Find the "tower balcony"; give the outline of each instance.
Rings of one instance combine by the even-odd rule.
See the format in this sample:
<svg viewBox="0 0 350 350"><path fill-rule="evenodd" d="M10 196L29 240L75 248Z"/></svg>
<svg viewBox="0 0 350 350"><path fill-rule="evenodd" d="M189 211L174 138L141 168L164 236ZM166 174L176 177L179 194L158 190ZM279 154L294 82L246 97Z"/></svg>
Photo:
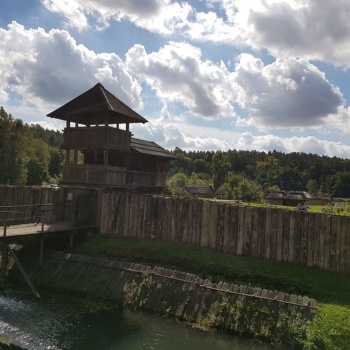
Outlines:
<svg viewBox="0 0 350 350"><path fill-rule="evenodd" d="M146 172L131 170L121 167L85 164L76 165L68 164L63 169L63 184L72 184L104 186L113 187L165 187L166 181L166 176L165 174Z"/></svg>
<svg viewBox="0 0 350 350"><path fill-rule="evenodd" d="M89 127L70 127L64 129L64 135L63 148L68 148L72 149L79 148L96 148L100 147L129 150L131 146L131 132L123 130L108 126L91 126Z"/></svg>

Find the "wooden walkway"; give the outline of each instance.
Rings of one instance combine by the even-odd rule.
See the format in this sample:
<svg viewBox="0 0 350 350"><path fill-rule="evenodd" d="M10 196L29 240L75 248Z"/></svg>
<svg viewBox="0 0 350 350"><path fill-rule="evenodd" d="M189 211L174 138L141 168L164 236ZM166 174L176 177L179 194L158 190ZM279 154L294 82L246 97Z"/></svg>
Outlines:
<svg viewBox="0 0 350 350"><path fill-rule="evenodd" d="M67 221L62 221L60 222L56 222L44 224L41 223L37 224L29 223L25 224L13 225L6 227L6 235L4 235L4 228L2 227L0 231L0 241L5 237L16 237L34 235L38 235L50 233L51 234L63 232L80 230L87 229L96 229L98 226L86 225L75 225L71 222Z"/></svg>

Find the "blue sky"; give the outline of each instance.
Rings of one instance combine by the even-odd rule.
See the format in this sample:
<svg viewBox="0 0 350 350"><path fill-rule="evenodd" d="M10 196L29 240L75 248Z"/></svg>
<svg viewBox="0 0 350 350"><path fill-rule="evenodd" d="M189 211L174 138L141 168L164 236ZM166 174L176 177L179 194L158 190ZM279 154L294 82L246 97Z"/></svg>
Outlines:
<svg viewBox="0 0 350 350"><path fill-rule="evenodd" d="M47 118L47 114L94 86L98 82L149 121L146 125L134 125L131 129L135 137L151 140L169 149L177 147L188 150L219 150L236 149L265 151L302 152L348 158L350 153L350 21L350 2L346 0L331 1L327 0L195 0L178 2L169 0L1 0L0 25L0 103L7 112L27 123L38 123L45 127L63 130L64 124L58 120Z"/></svg>

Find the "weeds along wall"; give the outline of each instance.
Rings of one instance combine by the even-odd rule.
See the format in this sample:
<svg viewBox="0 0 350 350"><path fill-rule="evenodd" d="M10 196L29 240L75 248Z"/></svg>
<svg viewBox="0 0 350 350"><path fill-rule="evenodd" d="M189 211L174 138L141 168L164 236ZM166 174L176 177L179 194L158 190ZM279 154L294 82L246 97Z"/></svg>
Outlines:
<svg viewBox="0 0 350 350"><path fill-rule="evenodd" d="M276 342L284 342L290 345L294 339L302 338L306 331L308 321L313 319L317 306L315 300L306 297L258 288L221 282L217 284L189 273L162 268L118 261L103 257L93 257L57 252L51 252L43 265L32 274L32 279L36 285L49 287L57 291L67 292L109 302L114 302L131 308L154 312L161 315L174 317L187 322L198 328L206 330L218 328L266 339Z"/></svg>
<svg viewBox="0 0 350 350"><path fill-rule="evenodd" d="M231 254L273 260L314 267L335 272L350 273L350 217L287 210L265 207L256 207L228 204L221 202L207 201L172 197L104 192L102 196L101 211L101 223L100 230L101 234L134 237L153 238L196 245Z"/></svg>

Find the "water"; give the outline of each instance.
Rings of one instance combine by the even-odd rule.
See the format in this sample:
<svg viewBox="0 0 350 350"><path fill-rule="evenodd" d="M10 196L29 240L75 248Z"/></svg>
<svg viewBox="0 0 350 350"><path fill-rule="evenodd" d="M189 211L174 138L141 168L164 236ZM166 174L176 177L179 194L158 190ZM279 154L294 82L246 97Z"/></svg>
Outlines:
<svg viewBox="0 0 350 350"><path fill-rule="evenodd" d="M250 339L246 339L218 332L208 333L197 330L176 321L141 312L137 312L126 309L110 309L96 308L95 304L87 304L76 299L51 295L45 295L39 300L26 293L19 293L10 290L4 295L0 295L0 332L15 344L30 350L56 349L69 350L184 350L217 350L268 350L277 348Z"/></svg>

